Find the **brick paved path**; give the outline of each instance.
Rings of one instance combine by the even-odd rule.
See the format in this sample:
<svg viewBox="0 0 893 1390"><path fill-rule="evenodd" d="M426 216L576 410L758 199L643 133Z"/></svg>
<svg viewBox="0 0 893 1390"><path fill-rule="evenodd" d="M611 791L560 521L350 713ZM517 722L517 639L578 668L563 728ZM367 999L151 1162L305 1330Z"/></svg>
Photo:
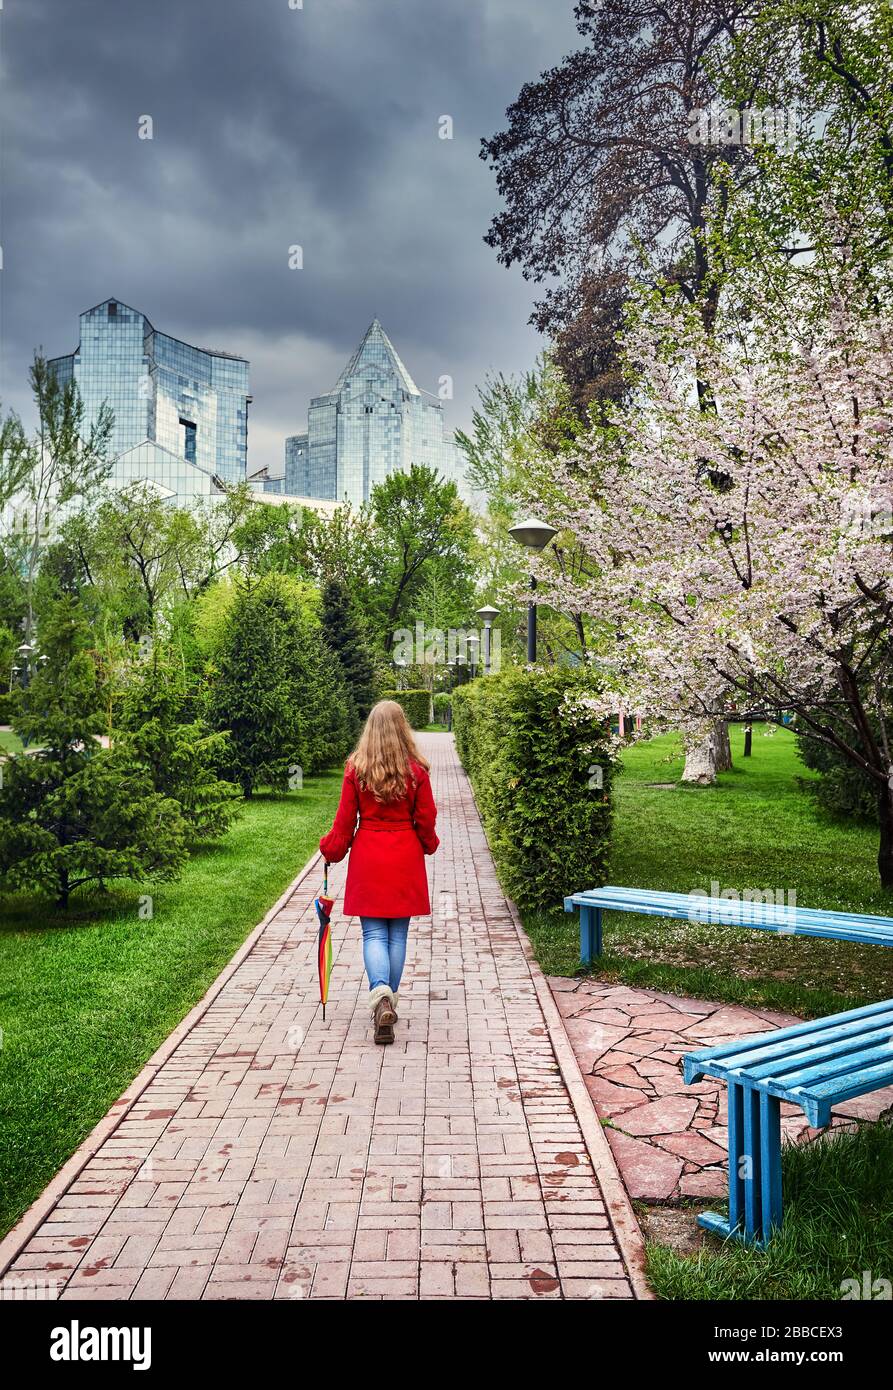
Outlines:
<svg viewBox="0 0 893 1390"><path fill-rule="evenodd" d="M644 1295L639 1235L607 1145L594 1117L554 1005L499 887L468 785L448 735L427 735L443 845L431 865L433 917L412 924L397 1043L384 1049L371 1044L358 924L334 915L335 959L326 1024L318 1007L312 898L320 877L316 868L262 927L209 1004L185 1022L104 1123L100 1142L88 1142L3 1247L17 1252L5 1280L52 1280L63 1299L496 1298L608 1298ZM340 897L344 865L329 880Z"/></svg>

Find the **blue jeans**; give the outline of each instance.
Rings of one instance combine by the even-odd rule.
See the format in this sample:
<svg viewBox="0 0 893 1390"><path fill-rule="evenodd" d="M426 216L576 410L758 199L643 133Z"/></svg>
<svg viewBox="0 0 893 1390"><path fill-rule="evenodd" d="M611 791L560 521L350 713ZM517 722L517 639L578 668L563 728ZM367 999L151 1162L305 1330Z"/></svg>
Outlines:
<svg viewBox="0 0 893 1390"><path fill-rule="evenodd" d="M364 963L371 990L381 985L388 985L393 992L398 989L403 971L406 955L409 918L383 918L361 917Z"/></svg>

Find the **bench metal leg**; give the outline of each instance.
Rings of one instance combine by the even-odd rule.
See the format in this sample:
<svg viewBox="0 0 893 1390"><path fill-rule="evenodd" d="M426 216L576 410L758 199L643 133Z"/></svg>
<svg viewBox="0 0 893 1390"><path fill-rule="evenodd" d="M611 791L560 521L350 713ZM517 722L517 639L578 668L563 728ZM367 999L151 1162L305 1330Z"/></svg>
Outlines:
<svg viewBox="0 0 893 1390"><path fill-rule="evenodd" d="M781 1134L780 1127L780 1104L779 1099L761 1092L760 1099L761 1185L761 1198L763 1241L768 1241L775 1230L781 1226L782 1218Z"/></svg>
<svg viewBox="0 0 893 1390"><path fill-rule="evenodd" d="M778 1099L739 1082L728 1081L729 1177L729 1215L727 1219L711 1211L698 1216L698 1224L722 1238L734 1238L763 1248L782 1221L780 1104Z"/></svg>
<svg viewBox="0 0 893 1390"><path fill-rule="evenodd" d="M587 965L591 964L593 954L600 957L602 950L602 908L582 905L580 909L580 965Z"/></svg>

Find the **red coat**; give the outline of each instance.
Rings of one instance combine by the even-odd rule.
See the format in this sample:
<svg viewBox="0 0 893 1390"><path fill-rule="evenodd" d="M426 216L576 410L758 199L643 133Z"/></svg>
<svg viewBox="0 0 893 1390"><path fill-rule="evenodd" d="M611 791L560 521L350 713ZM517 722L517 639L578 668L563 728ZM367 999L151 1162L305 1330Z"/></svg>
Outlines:
<svg viewBox="0 0 893 1390"><path fill-rule="evenodd" d="M346 764L340 799L332 830L319 841L319 847L328 863L340 862L351 849L343 910L345 915L395 918L426 915L431 911L424 855L434 854L440 842L435 832L436 808L427 771L413 761L406 795L396 802L384 803L360 786L351 763Z"/></svg>

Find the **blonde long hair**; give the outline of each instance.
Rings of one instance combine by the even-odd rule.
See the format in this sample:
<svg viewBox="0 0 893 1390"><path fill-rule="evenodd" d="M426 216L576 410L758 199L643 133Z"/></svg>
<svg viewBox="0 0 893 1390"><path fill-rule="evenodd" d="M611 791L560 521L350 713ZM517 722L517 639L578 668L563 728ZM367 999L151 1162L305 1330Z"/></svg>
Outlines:
<svg viewBox="0 0 893 1390"><path fill-rule="evenodd" d="M348 758L349 765L353 767L360 785L382 802L395 802L407 793L407 780L411 773L410 763L414 762L427 770L429 764L417 749L412 730L401 705L391 700L382 700L372 707L355 749Z"/></svg>

